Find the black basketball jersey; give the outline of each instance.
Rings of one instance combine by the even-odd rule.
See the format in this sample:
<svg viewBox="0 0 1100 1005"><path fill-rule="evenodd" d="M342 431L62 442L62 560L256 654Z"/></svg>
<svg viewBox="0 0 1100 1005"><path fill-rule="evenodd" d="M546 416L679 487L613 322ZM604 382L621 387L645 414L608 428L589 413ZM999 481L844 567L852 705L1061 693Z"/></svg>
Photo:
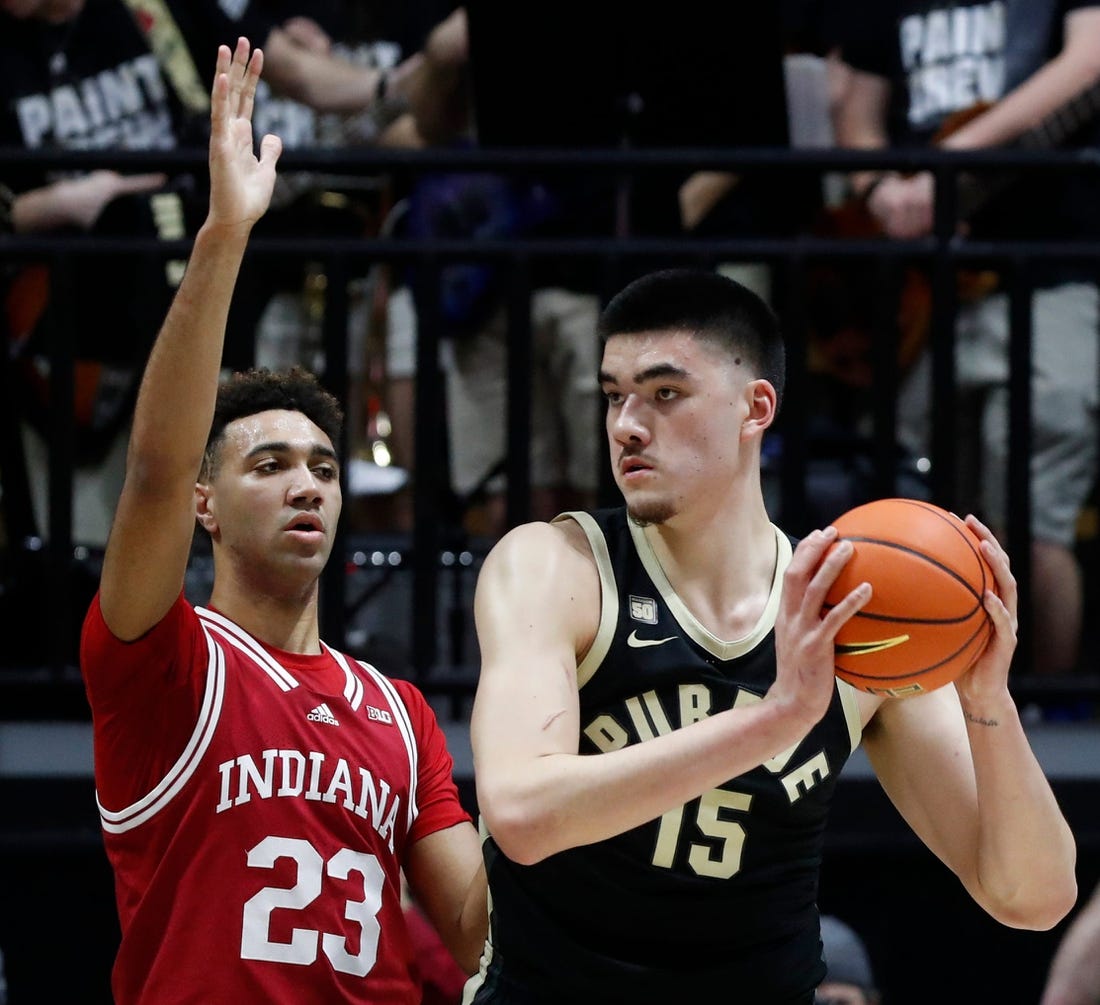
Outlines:
<svg viewBox="0 0 1100 1005"><path fill-rule="evenodd" d="M861 736L854 690L840 681L828 712L801 742L760 766L643 825L608 840L558 853L532 866L511 862L483 830L491 896L491 934L481 973L467 989L467 1002L652 1003L719 1001L733 1005L784 1005L809 1001L823 976L816 898L826 816L839 772ZM791 540L776 528L778 558L769 601L755 628L741 640L721 641L700 624L672 590L642 528L618 509L559 516L578 521L588 536L601 577L602 611L594 644L578 668L581 720L580 753L593 756L657 736L723 710L761 700L775 677L774 623L778 612L783 573L792 555Z"/></svg>

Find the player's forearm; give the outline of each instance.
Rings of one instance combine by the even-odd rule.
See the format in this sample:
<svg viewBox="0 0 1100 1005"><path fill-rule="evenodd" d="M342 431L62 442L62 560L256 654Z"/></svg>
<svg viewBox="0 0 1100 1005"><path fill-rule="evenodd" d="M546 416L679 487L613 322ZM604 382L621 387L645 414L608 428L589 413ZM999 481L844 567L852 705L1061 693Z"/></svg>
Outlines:
<svg viewBox="0 0 1100 1005"><path fill-rule="evenodd" d="M979 839L976 879L981 888L981 902L998 920L1013 927L1046 930L1062 920L1076 901L1075 840L1028 742L1011 696L1006 693L1001 700L978 706L963 704L978 791Z"/></svg>
<svg viewBox="0 0 1100 1005"><path fill-rule="evenodd" d="M475 770L479 779L479 806L494 838L510 859L529 865L563 850L607 839L681 808L684 804L754 768L796 744L812 726L774 701L763 701L751 706L723 712L650 740L592 756L557 752L523 759L502 754L507 748L496 740L474 734ZM736 804L735 784L720 797L726 809L747 809Z"/></svg>
<svg viewBox="0 0 1100 1005"><path fill-rule="evenodd" d="M472 975L477 971L481 955L484 949L488 928L487 879L483 863L476 873L467 891L458 925L458 940L453 954L456 960L466 973Z"/></svg>
<svg viewBox="0 0 1100 1005"><path fill-rule="evenodd" d="M210 426L219 377L226 325L233 291L247 242L249 227L215 227L208 223L199 232L183 279L155 343L145 371L135 411L129 461L157 481L173 476L193 480L197 474Z"/></svg>

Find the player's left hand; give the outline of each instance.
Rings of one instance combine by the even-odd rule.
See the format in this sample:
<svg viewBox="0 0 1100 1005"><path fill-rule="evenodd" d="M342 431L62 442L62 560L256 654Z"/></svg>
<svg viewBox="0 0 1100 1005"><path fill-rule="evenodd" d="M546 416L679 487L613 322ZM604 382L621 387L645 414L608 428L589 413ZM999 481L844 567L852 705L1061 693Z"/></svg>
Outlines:
<svg viewBox="0 0 1100 1005"><path fill-rule="evenodd" d="M964 705L1003 695L1007 688L1008 674L1017 644L1018 620L1018 592L1016 580L1011 570L1009 556L988 527L972 515L967 515L965 523L979 538L981 550L995 577L996 589L988 589L983 598L983 605L992 622L994 634L984 652L971 669L956 681L956 687Z"/></svg>

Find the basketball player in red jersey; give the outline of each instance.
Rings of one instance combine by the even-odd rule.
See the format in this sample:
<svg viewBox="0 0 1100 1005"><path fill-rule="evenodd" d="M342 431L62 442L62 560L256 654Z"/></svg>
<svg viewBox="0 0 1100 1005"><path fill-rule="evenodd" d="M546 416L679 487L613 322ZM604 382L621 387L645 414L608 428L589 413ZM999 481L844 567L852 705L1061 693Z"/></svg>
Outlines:
<svg viewBox="0 0 1100 1005"><path fill-rule="evenodd" d="M95 775L107 853L114 870L122 937L111 984L118 1003L420 1003L401 903L401 872L453 955L472 972L485 939L487 919L485 880L477 834L459 802L443 733L417 690L325 646L318 634L318 579L328 558L341 505L335 441L341 417L337 404L308 373L247 374L221 385L219 372L228 308L251 228L269 206L280 142L266 135L255 157L250 117L263 54L241 38L234 51L221 47L212 97L211 193L208 217L197 238L186 274L152 351L135 411L125 482L105 557L100 589L86 617L80 657L95 726ZM215 578L209 608L194 608L181 592L195 516L214 542Z"/></svg>

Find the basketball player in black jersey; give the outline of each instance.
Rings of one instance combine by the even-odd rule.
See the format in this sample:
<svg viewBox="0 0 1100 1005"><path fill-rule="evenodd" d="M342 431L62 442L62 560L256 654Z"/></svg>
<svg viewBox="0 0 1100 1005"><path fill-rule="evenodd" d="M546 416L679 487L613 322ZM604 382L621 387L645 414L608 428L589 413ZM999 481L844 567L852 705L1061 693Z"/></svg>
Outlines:
<svg viewBox="0 0 1100 1005"><path fill-rule="evenodd" d="M1013 928L1048 929L1065 916L1076 899L1075 843L1021 726L1006 680L1015 644L1017 592L1007 556L987 528L969 516L1001 593L984 597L996 634L981 661L958 683L916 698L884 699L850 689L833 674L834 634L871 596L865 583L825 615L822 600L851 551L830 527L794 542L768 519L761 487L761 443L780 406L785 353L775 316L754 293L714 273L676 270L642 277L612 300L601 319L606 426L615 478L627 507L520 526L501 539L483 565L475 601L482 667L471 727L491 899L491 939L465 1001L480 1003L653 1003L718 1001L771 1005L810 1003L824 974L815 897L826 814L841 766L861 739L883 786L916 832L990 915Z"/></svg>

